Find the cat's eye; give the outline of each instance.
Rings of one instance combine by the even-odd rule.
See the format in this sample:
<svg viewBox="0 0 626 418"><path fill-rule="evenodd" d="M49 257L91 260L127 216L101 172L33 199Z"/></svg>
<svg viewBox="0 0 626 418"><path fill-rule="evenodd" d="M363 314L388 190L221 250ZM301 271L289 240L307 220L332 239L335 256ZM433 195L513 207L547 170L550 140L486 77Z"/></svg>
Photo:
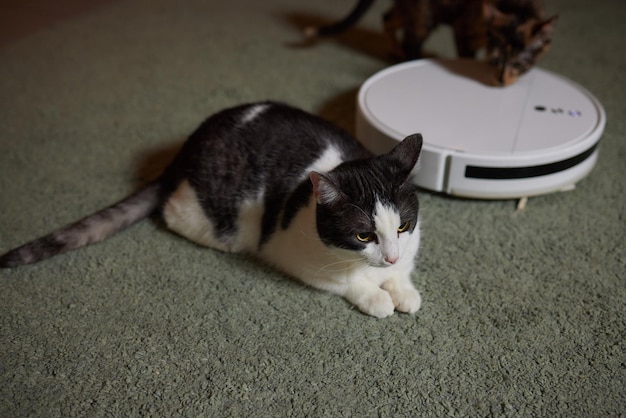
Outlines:
<svg viewBox="0 0 626 418"><path fill-rule="evenodd" d="M368 242L374 239L374 234L372 233L367 232L365 233L357 233L356 236L357 239L362 242Z"/></svg>
<svg viewBox="0 0 626 418"><path fill-rule="evenodd" d="M410 221L407 221L401 225L398 229L398 233L402 233L408 230L410 226Z"/></svg>

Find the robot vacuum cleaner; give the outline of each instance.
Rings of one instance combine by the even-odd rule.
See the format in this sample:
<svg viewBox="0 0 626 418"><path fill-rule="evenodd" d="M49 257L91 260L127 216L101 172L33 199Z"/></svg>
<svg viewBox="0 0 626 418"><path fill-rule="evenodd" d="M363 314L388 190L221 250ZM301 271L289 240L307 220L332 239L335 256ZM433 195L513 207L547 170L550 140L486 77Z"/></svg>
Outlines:
<svg viewBox="0 0 626 418"><path fill-rule="evenodd" d="M426 189L462 197L489 199L514 199L570 189L591 171L598 157L598 144L606 122L604 109L597 99L583 87L563 77L535 67L508 87L493 86L489 80L493 71L485 63L474 60L443 60L425 59L392 66L374 75L365 82L359 90L356 123L356 135L374 153L388 152L398 141L411 134L422 133L424 140L422 154L416 168L415 184Z"/></svg>

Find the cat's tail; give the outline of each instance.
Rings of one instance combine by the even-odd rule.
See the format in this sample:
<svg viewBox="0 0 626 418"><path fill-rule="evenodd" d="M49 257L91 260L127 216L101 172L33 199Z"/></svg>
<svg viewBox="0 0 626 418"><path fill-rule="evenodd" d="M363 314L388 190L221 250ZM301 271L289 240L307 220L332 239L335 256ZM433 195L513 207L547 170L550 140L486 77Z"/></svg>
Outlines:
<svg viewBox="0 0 626 418"><path fill-rule="evenodd" d="M329 36L338 34L348 29L358 22L369 9L375 0L358 0L358 2L352 11L345 17L339 21L328 25L317 27L312 26L305 29L304 33L307 38L310 39L320 36Z"/></svg>
<svg viewBox="0 0 626 418"><path fill-rule="evenodd" d="M32 263L75 249L104 240L135 223L145 218L155 211L161 203L163 198L163 183L158 180L149 184L134 194L117 203L47 235L23 245L8 252L0 257L0 268L7 268Z"/></svg>

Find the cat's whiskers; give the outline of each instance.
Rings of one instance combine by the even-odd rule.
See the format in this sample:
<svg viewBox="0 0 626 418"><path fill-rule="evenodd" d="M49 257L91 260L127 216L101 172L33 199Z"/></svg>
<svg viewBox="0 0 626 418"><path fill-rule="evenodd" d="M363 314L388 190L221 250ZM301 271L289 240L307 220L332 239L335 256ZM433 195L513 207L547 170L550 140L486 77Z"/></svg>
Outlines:
<svg viewBox="0 0 626 418"><path fill-rule="evenodd" d="M304 230L300 229L299 232L302 237L308 240L315 241L319 241L319 236L310 233Z"/></svg>
<svg viewBox="0 0 626 418"><path fill-rule="evenodd" d="M325 272L334 272L347 271L353 269L360 269L364 267L369 267L366 265L358 265L354 262L362 261L363 260L359 257L355 258L342 260L336 262L330 263L320 267L316 273ZM339 268L330 268L334 266L341 265L344 264L348 264L347 266Z"/></svg>

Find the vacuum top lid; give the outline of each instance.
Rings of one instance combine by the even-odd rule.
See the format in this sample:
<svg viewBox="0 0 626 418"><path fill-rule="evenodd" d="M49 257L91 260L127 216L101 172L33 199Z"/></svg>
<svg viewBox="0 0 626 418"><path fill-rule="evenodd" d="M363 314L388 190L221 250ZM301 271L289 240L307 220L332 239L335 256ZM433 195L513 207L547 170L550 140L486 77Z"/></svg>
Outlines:
<svg viewBox="0 0 626 418"><path fill-rule="evenodd" d="M565 78L539 68L534 68L507 87L494 86L488 78L493 72L487 64L476 60L437 60L427 59L404 63L390 67L374 75L362 85L358 98L357 135L373 152L385 152L396 142L413 133L421 133L424 138L423 166L418 175L417 184L433 190L473 197L518 197L542 193L569 186L566 181L558 181L559 186L547 187L545 183L536 188L525 186L517 191L512 181L505 185L500 181L496 188L511 188L511 192L502 194L481 189L495 187L482 179L469 189L456 187L449 171L453 159L464 158L467 165L490 168L518 168L539 166L556 163L586 153L588 157L601 136L605 122L604 110L596 98L581 86ZM556 172L535 170L527 177L542 177ZM517 175L517 179L502 178L498 180L521 180L525 175ZM580 178L579 173L568 181L572 183ZM434 175L436 179L435 185L430 180ZM436 168L436 173L424 172ZM562 165L563 170L570 168Z"/></svg>

